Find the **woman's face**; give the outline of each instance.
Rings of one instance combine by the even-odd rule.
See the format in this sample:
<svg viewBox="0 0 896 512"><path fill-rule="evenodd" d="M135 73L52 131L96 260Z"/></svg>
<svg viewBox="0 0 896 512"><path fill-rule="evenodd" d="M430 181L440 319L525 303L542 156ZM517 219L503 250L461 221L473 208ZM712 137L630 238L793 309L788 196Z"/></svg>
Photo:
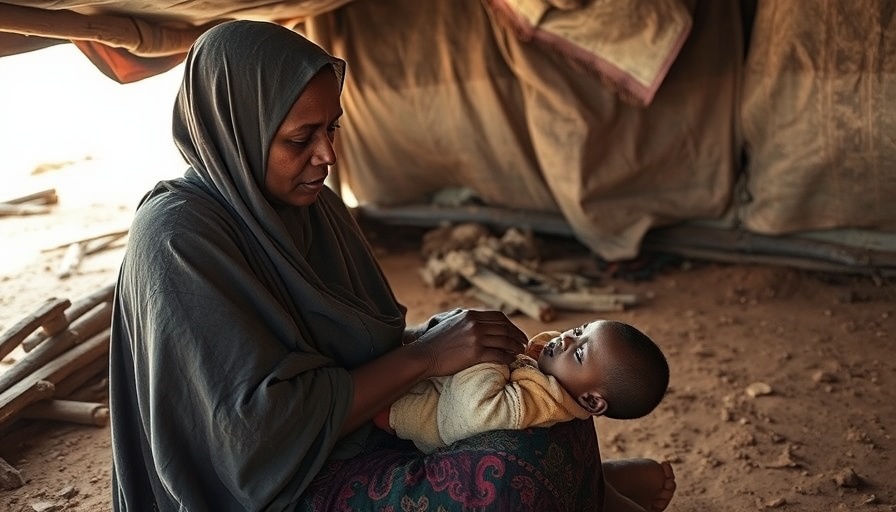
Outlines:
<svg viewBox="0 0 896 512"><path fill-rule="evenodd" d="M338 120L342 114L339 83L333 70L326 66L310 81L289 111L275 134L270 146L264 186L266 193L280 203L295 206L308 206L316 200L328 174L328 167L336 162L334 143Z"/></svg>

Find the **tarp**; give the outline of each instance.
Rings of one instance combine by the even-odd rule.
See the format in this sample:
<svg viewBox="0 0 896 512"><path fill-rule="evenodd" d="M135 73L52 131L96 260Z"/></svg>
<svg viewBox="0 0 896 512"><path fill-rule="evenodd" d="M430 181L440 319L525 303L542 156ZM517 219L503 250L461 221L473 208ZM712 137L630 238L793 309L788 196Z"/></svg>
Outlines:
<svg viewBox="0 0 896 512"><path fill-rule="evenodd" d="M101 70L117 81L133 81L163 71L180 60L195 35L209 25L231 18L267 19L301 30L349 63L338 176L362 204L390 207L425 204L445 189L466 188L486 206L562 218L575 236L601 256L613 261L637 256L647 235L665 226L704 226L747 234L768 249L777 235L845 244L868 251L867 262L881 261L871 253L896 249L896 184L894 128L896 121L896 16L889 0L820 0L809 4L758 0L723 2L708 0L346 0L137 2L0 2L0 55L33 49L63 39L73 39ZM24 26L33 14L57 16L58 22Z"/></svg>

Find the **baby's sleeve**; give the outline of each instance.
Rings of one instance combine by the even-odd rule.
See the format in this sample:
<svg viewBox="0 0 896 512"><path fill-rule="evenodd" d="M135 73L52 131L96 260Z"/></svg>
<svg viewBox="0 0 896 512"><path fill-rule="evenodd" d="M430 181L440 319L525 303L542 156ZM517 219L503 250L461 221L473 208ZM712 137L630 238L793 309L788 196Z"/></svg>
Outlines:
<svg viewBox="0 0 896 512"><path fill-rule="evenodd" d="M442 395L438 405L438 427L442 440L447 444L487 431L519 428L521 417L521 399L518 388L510 382L510 368L505 365L482 363L455 374L442 391Z"/></svg>
<svg viewBox="0 0 896 512"><path fill-rule="evenodd" d="M416 447L427 454L447 444L440 438L437 420L437 410L444 378L436 378L423 380L417 384L407 393L392 404L389 415L389 424L395 431L396 436L413 441Z"/></svg>

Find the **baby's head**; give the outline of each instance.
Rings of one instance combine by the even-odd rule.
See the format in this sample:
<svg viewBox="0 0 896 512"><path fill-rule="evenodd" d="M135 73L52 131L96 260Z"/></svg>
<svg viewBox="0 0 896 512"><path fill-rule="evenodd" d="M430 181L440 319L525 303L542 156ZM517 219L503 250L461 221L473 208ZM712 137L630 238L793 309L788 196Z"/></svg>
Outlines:
<svg viewBox="0 0 896 512"><path fill-rule="evenodd" d="M633 419L647 415L660 403L667 389L669 380L669 366L661 350L650 338L636 328L621 322L605 320L597 320L565 332L545 345L538 359L539 369L546 374L551 375L578 401L581 406L596 416L603 415L616 419Z"/></svg>

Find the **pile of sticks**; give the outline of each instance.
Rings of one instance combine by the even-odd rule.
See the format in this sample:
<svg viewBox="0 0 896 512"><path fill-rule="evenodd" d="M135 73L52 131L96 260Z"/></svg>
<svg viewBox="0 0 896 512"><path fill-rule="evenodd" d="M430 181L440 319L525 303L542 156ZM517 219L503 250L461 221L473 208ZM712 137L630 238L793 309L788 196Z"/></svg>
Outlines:
<svg viewBox="0 0 896 512"><path fill-rule="evenodd" d="M0 374L0 432L19 419L46 419L100 426L105 426L108 421L108 407L103 403L81 399L79 395L97 395L81 388L102 372L107 372L111 318L111 305L114 285L110 284L72 303L67 299L49 298L33 312L0 336L0 359L4 358L20 345L26 353L4 372Z"/></svg>
<svg viewBox="0 0 896 512"><path fill-rule="evenodd" d="M598 312L623 310L640 302L635 294L617 293L613 287L597 286L593 277L574 270L575 266L562 261L540 262L535 241L531 234L511 228L500 238L494 236L483 226L472 222L435 229L424 236L422 252L426 262L420 273L425 283L433 287L454 291L469 290L470 294L485 305L511 314L519 312L539 321L548 322L554 319L556 310Z"/></svg>

